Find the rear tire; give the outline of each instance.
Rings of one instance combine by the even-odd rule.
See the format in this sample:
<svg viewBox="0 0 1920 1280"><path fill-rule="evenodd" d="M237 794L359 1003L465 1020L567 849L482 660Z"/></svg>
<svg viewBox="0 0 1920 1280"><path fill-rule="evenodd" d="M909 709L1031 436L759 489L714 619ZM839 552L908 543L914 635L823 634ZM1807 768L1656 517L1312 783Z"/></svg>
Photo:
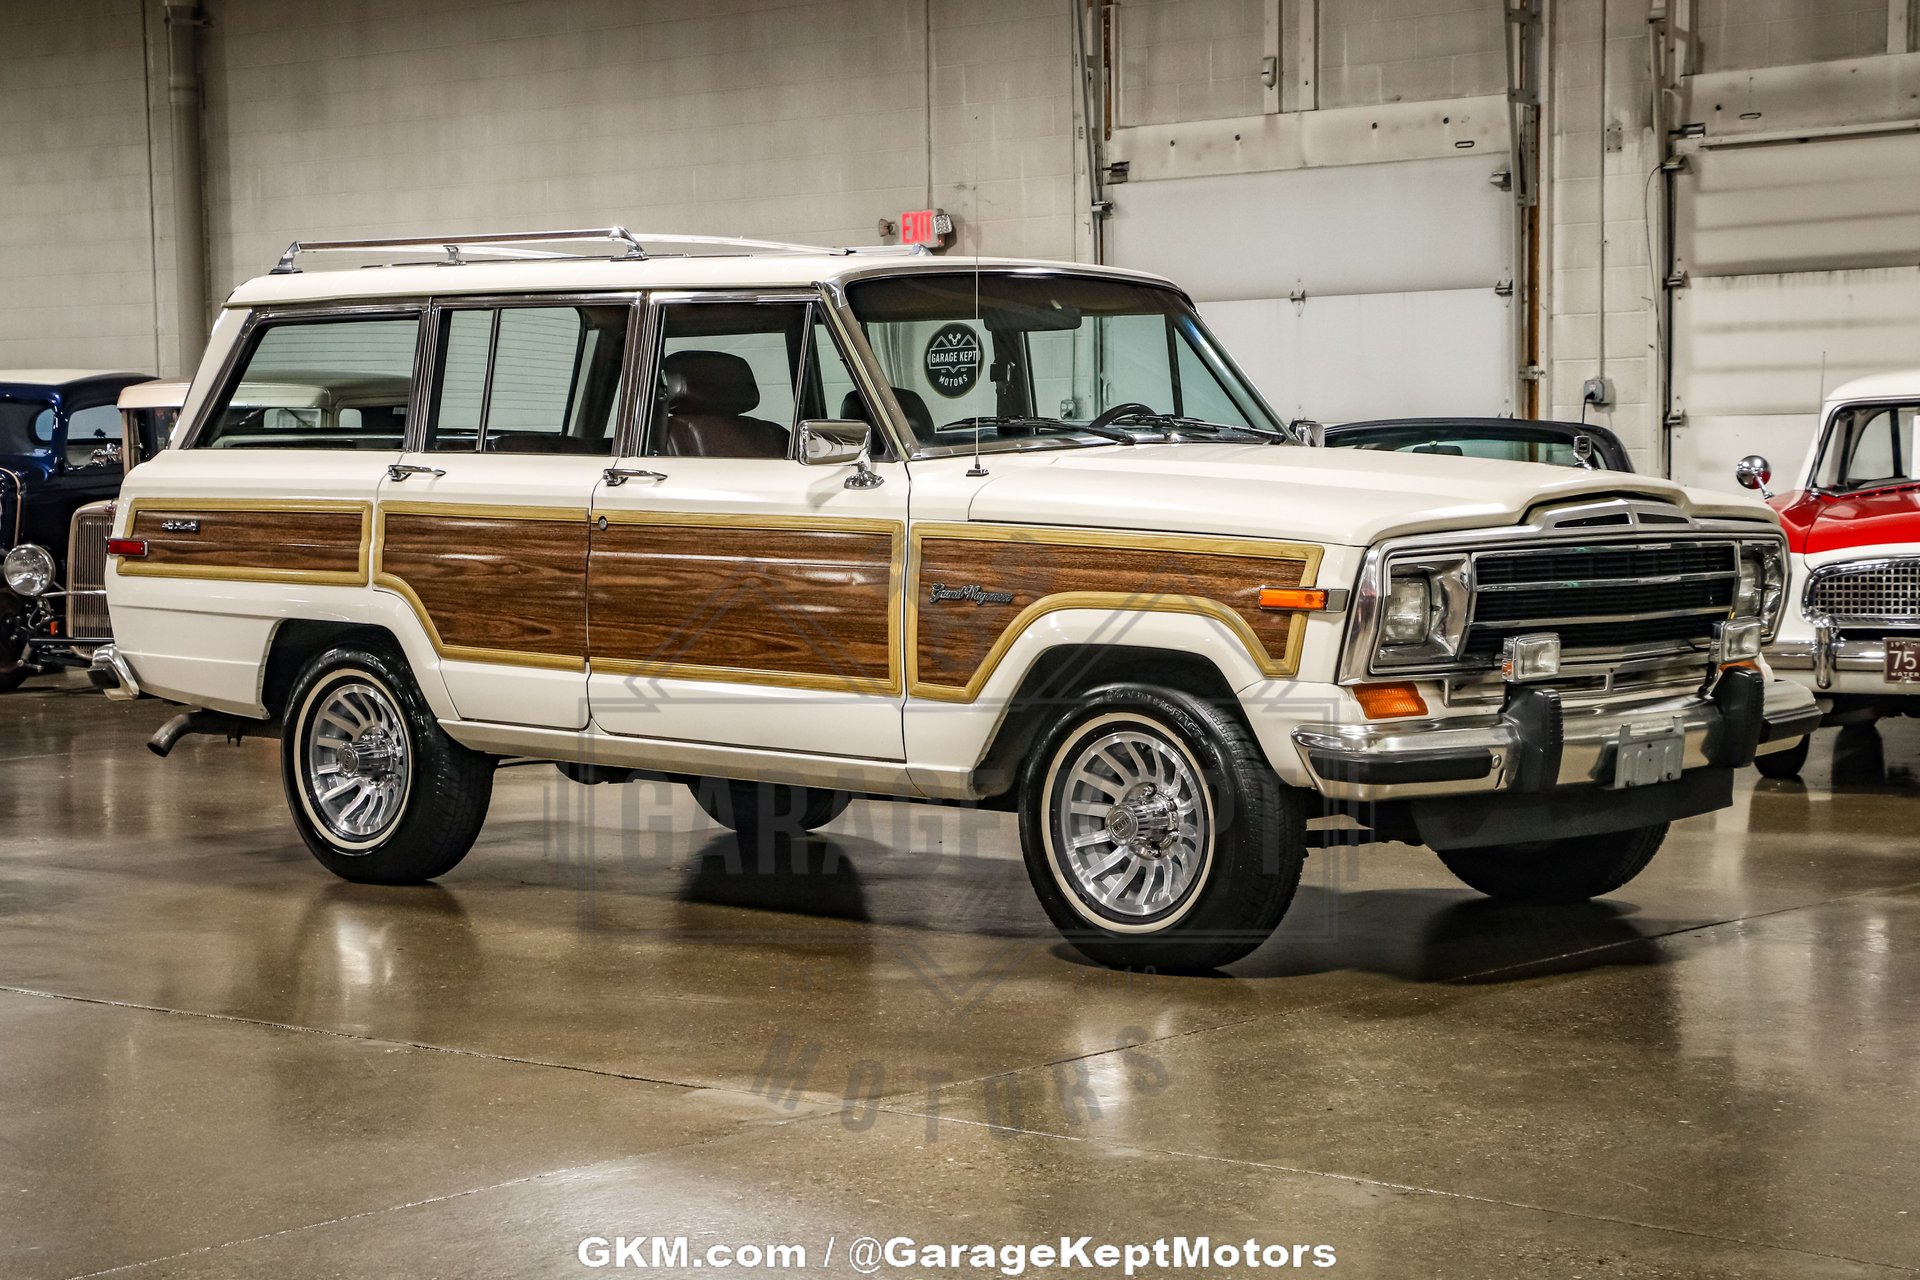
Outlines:
<svg viewBox="0 0 1920 1280"><path fill-rule="evenodd" d="M1018 815L1029 877L1044 909L1069 942L1090 959L1111 966L1167 972L1205 972L1237 960L1257 949L1277 927L1297 888L1305 852L1305 809L1299 794L1281 783L1238 716L1180 691L1137 684L1115 684L1086 694L1042 736L1027 764Z"/></svg>
<svg viewBox="0 0 1920 1280"><path fill-rule="evenodd" d="M699 806L712 820L740 835L748 844L768 835L795 838L828 824L848 807L853 796L847 792L782 784L760 783L702 777L688 784Z"/></svg>
<svg viewBox="0 0 1920 1280"><path fill-rule="evenodd" d="M1631 830L1535 843L1438 852L1441 861L1460 881L1490 897L1528 904L1563 904L1580 902L1612 893L1634 879L1659 851L1669 829L1665 823Z"/></svg>
<svg viewBox="0 0 1920 1280"><path fill-rule="evenodd" d="M282 737L283 782L296 828L322 866L348 881L391 885L417 883L440 876L458 864L474 843L487 814L496 760L455 743L438 724L403 660L379 648L343 645L316 656L302 668L289 697Z"/></svg>
<svg viewBox="0 0 1920 1280"><path fill-rule="evenodd" d="M1754 766L1763 777L1774 779L1787 779L1799 776L1805 765L1810 753L1811 735L1805 735L1793 746L1781 751L1755 756Z"/></svg>

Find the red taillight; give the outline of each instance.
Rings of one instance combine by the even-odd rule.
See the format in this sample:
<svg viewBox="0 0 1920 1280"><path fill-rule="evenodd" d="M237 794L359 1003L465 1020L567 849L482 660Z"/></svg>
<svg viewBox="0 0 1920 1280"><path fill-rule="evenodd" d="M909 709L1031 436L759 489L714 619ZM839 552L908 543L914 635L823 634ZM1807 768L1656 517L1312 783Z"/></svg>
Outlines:
<svg viewBox="0 0 1920 1280"><path fill-rule="evenodd" d="M148 543L145 539L125 538L108 538L107 543L107 551L109 555L136 558L145 558L148 553Z"/></svg>

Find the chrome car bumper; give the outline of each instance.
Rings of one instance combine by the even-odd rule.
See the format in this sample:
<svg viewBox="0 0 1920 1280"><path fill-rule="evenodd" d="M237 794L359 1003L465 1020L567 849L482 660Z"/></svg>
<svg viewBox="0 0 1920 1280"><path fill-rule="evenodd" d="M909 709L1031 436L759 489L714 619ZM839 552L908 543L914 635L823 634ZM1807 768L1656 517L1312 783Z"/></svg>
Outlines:
<svg viewBox="0 0 1920 1280"><path fill-rule="evenodd" d="M1885 638L1843 638L1826 631L1818 631L1812 641L1779 642L1767 648L1766 657L1768 664L1778 670L1807 671L1814 673L1814 683L1821 691L1832 688L1835 674L1846 673L1884 677L1886 657ZM1888 692L1920 694L1920 688L1887 684Z"/></svg>
<svg viewBox="0 0 1920 1280"><path fill-rule="evenodd" d="M1612 780L1620 743L1679 728L1684 737L1684 770L1749 764L1752 755L1781 747L1817 727L1821 713L1810 690L1789 680L1764 681L1755 670L1750 679L1722 680L1711 697L1691 694L1629 704L1561 705L1555 713L1517 714L1518 698L1499 714L1296 728L1291 736L1319 793L1333 800L1364 802L1516 792L1540 793L1563 787L1606 785Z"/></svg>
<svg viewBox="0 0 1920 1280"><path fill-rule="evenodd" d="M132 700L142 696L138 680L129 664L117 651L113 644L108 643L95 650L89 672L90 681L103 691L108 698L118 700Z"/></svg>

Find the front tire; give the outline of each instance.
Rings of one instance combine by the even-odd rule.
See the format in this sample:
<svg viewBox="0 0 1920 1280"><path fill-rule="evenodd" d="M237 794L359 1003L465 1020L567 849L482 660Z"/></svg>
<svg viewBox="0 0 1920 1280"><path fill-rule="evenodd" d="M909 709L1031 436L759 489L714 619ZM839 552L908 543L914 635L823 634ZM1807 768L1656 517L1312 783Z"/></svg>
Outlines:
<svg viewBox="0 0 1920 1280"><path fill-rule="evenodd" d="M1205 972L1239 959L1257 949L1279 924L1297 888L1305 849L1305 815L1299 795L1279 782L1244 723L1230 712L1176 690L1122 683L1095 690L1057 720L1030 756L1022 787L1019 825L1029 876L1044 909L1070 943L1089 958L1106 965L1166 972Z"/></svg>
<svg viewBox="0 0 1920 1280"><path fill-rule="evenodd" d="M1783 750L1754 757L1754 766L1762 776L1771 779L1786 779L1798 777L1804 768L1810 753L1811 735L1805 735L1793 746Z"/></svg>
<svg viewBox="0 0 1920 1280"><path fill-rule="evenodd" d="M8 692L19 687L34 671L27 661L29 653L26 613L11 592L0 586L0 692Z"/></svg>
<svg viewBox="0 0 1920 1280"><path fill-rule="evenodd" d="M1610 894L1634 879L1659 851L1669 828L1664 823L1630 830L1535 843L1438 852L1442 862L1460 881L1490 897L1529 904L1571 904Z"/></svg>
<svg viewBox="0 0 1920 1280"><path fill-rule="evenodd" d="M381 884L412 884L439 877L459 863L475 841L489 806L495 759L457 744L441 729L402 659L372 647L344 646L319 654L305 665L292 688L282 735L283 782L296 828L321 864L344 880Z"/></svg>

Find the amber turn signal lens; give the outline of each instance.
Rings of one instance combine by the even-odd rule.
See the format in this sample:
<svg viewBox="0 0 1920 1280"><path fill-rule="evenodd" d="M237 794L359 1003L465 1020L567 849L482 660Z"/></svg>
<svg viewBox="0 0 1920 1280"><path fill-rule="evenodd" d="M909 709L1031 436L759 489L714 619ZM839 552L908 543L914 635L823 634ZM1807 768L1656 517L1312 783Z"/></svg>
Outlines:
<svg viewBox="0 0 1920 1280"><path fill-rule="evenodd" d="M146 540L129 538L108 538L107 543L108 555L137 558L144 558L148 553L148 545Z"/></svg>
<svg viewBox="0 0 1920 1280"><path fill-rule="evenodd" d="M1364 684L1354 687L1354 693L1368 719L1391 718L1426 714L1428 709L1417 688L1411 683L1400 682L1383 684Z"/></svg>
<svg viewBox="0 0 1920 1280"><path fill-rule="evenodd" d="M1327 590L1317 588L1276 588L1262 587L1259 593L1259 607L1264 610L1321 611L1327 607Z"/></svg>

